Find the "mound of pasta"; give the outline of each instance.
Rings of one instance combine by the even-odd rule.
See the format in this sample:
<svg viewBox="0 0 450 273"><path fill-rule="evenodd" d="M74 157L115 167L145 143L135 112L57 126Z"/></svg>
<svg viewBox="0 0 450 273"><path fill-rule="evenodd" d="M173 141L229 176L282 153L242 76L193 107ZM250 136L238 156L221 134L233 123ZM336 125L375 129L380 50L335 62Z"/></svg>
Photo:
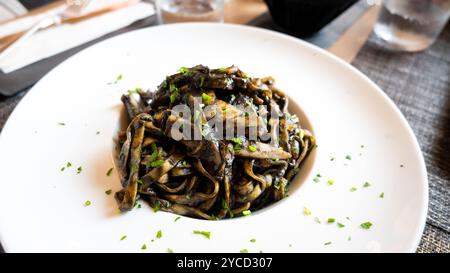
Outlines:
<svg viewBox="0 0 450 273"><path fill-rule="evenodd" d="M119 134L119 171L123 189L115 193L115 198L121 211L133 210L138 199L146 200L155 209L203 219L214 220L245 215L286 197L289 183L300 170L301 164L315 146L315 139L309 131L301 127L298 117L288 112L288 97L280 90L275 87L273 78L252 78L234 66L226 68L214 69L199 65L191 68L181 68L178 73L167 77L155 92L136 89L121 97L129 119L128 128Z"/></svg>

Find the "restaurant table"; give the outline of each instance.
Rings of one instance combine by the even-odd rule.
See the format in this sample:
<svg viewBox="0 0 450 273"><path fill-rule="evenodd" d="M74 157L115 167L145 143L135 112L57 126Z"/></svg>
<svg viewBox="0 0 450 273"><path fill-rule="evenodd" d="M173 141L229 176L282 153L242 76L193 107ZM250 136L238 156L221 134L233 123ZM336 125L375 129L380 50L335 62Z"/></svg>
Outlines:
<svg viewBox="0 0 450 273"><path fill-rule="evenodd" d="M392 52L385 49L379 39L373 33L351 63L380 86L383 91L395 102L410 124L417 138L423 153L428 173L429 187L429 206L426 226L417 252L433 252L450 253L450 53L450 23L443 31L433 46L423 52L415 53ZM278 31L284 31L272 23L264 5L260 0L236 0L230 2L226 10L226 22L245 23ZM304 39L323 48L331 47L330 43L338 38L361 10L358 3L317 35ZM0 131L15 107L26 94L30 88L28 86L13 96L0 96ZM23 75L27 75L32 78L39 74L35 69L42 68L49 69L83 48L98 41L95 41L65 53L60 56L32 65L27 73L20 75L23 80ZM108 35L106 37L112 36L138 28L155 24L155 17L148 18L129 27ZM232 5L238 5L237 1L243 3L242 13L232 14L236 10ZM8 84L15 84L21 78L10 76ZM6 86L0 74L0 89Z"/></svg>

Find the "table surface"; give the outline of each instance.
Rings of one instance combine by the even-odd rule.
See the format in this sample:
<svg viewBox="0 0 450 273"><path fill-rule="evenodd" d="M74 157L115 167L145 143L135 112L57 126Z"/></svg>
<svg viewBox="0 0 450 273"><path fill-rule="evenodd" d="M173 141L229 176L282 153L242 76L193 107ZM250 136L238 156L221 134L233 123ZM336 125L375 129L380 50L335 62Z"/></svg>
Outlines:
<svg viewBox="0 0 450 273"><path fill-rule="evenodd" d="M376 37L372 34L357 56L351 63L379 85L396 104L405 116L417 137L425 158L428 173L430 193L429 208L426 227L417 252L450 252L450 53L450 23L444 30L434 45L426 51L418 53L397 53L386 51ZM260 0L235 0L228 3L226 11L226 20L238 23L247 23L252 18L265 12L266 8ZM12 97L0 97L0 130L17 104L27 92L28 88ZM269 16L264 14L260 20L252 21L252 25L270 28L273 24L267 23ZM322 32L329 32L328 37L337 33L332 26ZM320 44L325 39L314 37L310 41ZM236 12L237 3L241 3L240 13Z"/></svg>

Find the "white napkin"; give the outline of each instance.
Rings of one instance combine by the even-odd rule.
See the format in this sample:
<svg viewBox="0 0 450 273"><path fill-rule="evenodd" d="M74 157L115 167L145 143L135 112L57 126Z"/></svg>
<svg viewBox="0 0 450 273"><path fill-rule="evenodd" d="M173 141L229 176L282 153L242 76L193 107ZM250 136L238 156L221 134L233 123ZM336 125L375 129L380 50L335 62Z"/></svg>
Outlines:
<svg viewBox="0 0 450 273"><path fill-rule="evenodd" d="M52 56L102 36L106 34L129 25L134 22L149 16L155 13L153 5L148 3L140 2L84 21L74 24L65 24L40 31L32 36L12 52L0 60L0 69L5 73L9 73L45 58ZM43 15L28 17L0 26L0 37L13 33L27 29L40 19ZM93 1L105 4L108 2L118 2L118 0L104 0L100 1ZM89 6L87 11L83 13L88 13L93 9ZM49 12L56 12L54 10Z"/></svg>

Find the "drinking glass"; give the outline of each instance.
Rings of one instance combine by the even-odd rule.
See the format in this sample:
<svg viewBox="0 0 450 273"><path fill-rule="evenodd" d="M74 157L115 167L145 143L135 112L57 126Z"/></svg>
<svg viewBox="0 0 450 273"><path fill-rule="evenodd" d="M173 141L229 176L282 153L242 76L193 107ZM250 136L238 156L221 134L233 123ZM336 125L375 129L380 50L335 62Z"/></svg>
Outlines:
<svg viewBox="0 0 450 273"><path fill-rule="evenodd" d="M224 4L224 0L155 0L159 22L164 23L191 22L191 21L210 22L223 22Z"/></svg>
<svg viewBox="0 0 450 273"><path fill-rule="evenodd" d="M406 51L420 51L429 47L436 39L448 20L450 15L450 0L384 0L380 13L378 21L374 29L375 34L386 42L390 48Z"/></svg>

